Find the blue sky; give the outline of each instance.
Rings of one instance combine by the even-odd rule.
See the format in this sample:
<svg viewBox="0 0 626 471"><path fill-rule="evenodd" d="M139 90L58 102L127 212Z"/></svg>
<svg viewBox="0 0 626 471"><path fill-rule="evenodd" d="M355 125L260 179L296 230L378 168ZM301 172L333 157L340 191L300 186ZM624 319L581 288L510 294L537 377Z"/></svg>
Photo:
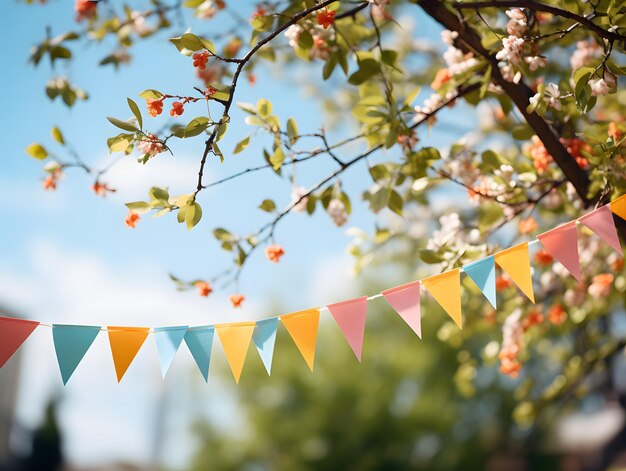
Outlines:
<svg viewBox="0 0 626 471"><path fill-rule="evenodd" d="M35 140L56 151L49 130L57 124L87 162L100 167L110 161L105 139L117 133L104 116L130 117L125 97L133 97L144 107L138 95L145 87L185 94L196 84L190 60L182 56L159 35L132 48L134 63L116 72L112 67L96 67L99 60L110 51L110 45L72 44L79 58L68 67L59 64L53 72L47 63L35 68L26 62L32 45L43 38L48 24L54 35L77 28L70 0L51 1L46 6L29 6L12 0L0 3L5 71L0 76L4 120L4 142L0 176L3 222L0 236L0 302L23 316L47 322L90 324L155 325L199 324L250 319L280 314L267 309L278 304L285 313L328 303L359 294L350 273L351 261L344 249L350 239L321 212L311 218L296 213L281 223L275 235L288 253L278 266L267 262L259 251L250 261L241 281L241 291L249 297L244 310L234 311L227 304L228 289L202 300L193 293L177 293L166 277L169 271L183 278L210 276L229 266L231 255L221 251L210 232L216 225L243 232L257 229L269 216L256 208L263 198L274 198L281 208L290 201L290 185L267 170L201 193L204 220L190 233L171 216L153 220L145 216L135 231L124 227L125 202L146 198L149 186L169 186L172 194L193 192L202 146L202 138L174 143L174 157L164 154L141 167L132 156L125 158L105 180L120 191L103 201L90 192L91 181L78 171L68 171L57 192L43 192L41 163L24 155L24 147ZM74 462L90 464L110 460L149 461L153 455L151 431L160 401L170 401L176 439L165 462L183 464L190 451L189 443L183 447L189 411L178 403L195 395L219 397L219 380L197 392L199 376L187 379L194 367L189 356L177 358L165 383L160 380L153 339L149 339L121 385L116 385L106 338L101 334L66 388L62 390L49 330L40 327L24 347L24 370L17 419L28 427L35 425L50 393L63 394L61 421L68 438L67 453ZM271 100L282 123L294 115L302 132L314 131L324 124L317 97L307 94L306 81L320 72L318 64L302 69L259 68L254 88L242 80L236 101L253 102L262 97ZM207 182L263 162L258 137L243 154L231 155L235 143L252 130L243 123L243 113L234 109L228 135L220 145L227 157L223 166L212 159L207 170ZM349 225L372 231L375 220L358 197L370 182L364 165L358 164L341 179L355 204ZM44 83L53 75L66 76L92 94L90 99L70 109L44 96ZM299 184L309 187L334 169L331 161L322 159L298 168ZM436 42L438 28L411 9L414 32ZM445 129L420 134L424 145L450 144L451 136ZM340 126L329 131L333 140L345 136L349 130ZM189 105L184 118L203 114L200 104L193 112ZM244 13L252 10L253 2L236 2ZM117 432L123 426L130 440L119 440ZM132 2L133 7L143 11L147 2ZM319 86L332 94L332 81ZM207 411L218 417L223 411ZM185 31L176 27L171 35ZM94 441L94 423L99 440Z"/></svg>

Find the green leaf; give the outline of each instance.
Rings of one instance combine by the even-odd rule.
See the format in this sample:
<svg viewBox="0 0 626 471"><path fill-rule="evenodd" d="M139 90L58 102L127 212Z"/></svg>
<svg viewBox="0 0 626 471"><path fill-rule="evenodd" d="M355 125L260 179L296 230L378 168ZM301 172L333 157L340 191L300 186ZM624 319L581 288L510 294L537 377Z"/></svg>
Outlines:
<svg viewBox="0 0 626 471"><path fill-rule="evenodd" d="M215 238L223 242L231 242L236 240L235 236L227 230L223 228L217 228L213 230L213 234Z"/></svg>
<svg viewBox="0 0 626 471"><path fill-rule="evenodd" d="M267 212L272 212L276 210L276 205L274 201L270 199L266 199L262 201L263 202L259 205L259 209L260 209Z"/></svg>
<svg viewBox="0 0 626 471"><path fill-rule="evenodd" d="M129 106L139 125L139 128L142 129L142 118L140 110L138 106L132 99L128 98L127 97L127 101Z"/></svg>
<svg viewBox="0 0 626 471"><path fill-rule="evenodd" d="M236 144L236 146L233 152L235 154L237 154L241 152L247 148L250 142L250 136L248 136Z"/></svg>
<svg viewBox="0 0 626 471"><path fill-rule="evenodd" d="M51 131L52 136L55 141L63 145L65 144L64 137L62 133L58 127L53 127Z"/></svg>
<svg viewBox="0 0 626 471"><path fill-rule="evenodd" d="M278 146L270 158L270 163L272 164L273 168L275 171L281 168L282 165L285 159L285 155L281 147L279 146Z"/></svg>
<svg viewBox="0 0 626 471"><path fill-rule="evenodd" d="M26 147L25 152L30 156L34 158L39 160L43 160L47 158L49 154L45 148L41 145L37 143L32 143Z"/></svg>
<svg viewBox="0 0 626 471"><path fill-rule="evenodd" d="M156 90L151 89L147 89L140 93L139 96L144 99L149 99L156 100L154 99L159 99L164 96L163 95L162 93Z"/></svg>
<svg viewBox="0 0 626 471"><path fill-rule="evenodd" d="M271 102L265 99L259 99L257 103L256 109L258 110L258 115L262 118L266 119L267 118L271 115L272 111L272 106Z"/></svg>
<svg viewBox="0 0 626 471"><path fill-rule="evenodd" d="M298 129L296 121L292 118L289 118L287 122L287 132L289 139L290 137L290 142L292 145L296 143L298 139L299 136Z"/></svg>
<svg viewBox="0 0 626 471"><path fill-rule="evenodd" d="M403 206L404 202L400 194L393 189L390 193L388 208L392 211L401 216L402 216Z"/></svg>
<svg viewBox="0 0 626 471"><path fill-rule="evenodd" d="M202 217L202 211L201 206L196 202L194 202L190 205L188 205L185 214L185 219L186 225L188 230L190 230L198 224Z"/></svg>
<svg viewBox="0 0 626 471"><path fill-rule="evenodd" d="M149 194L153 200L156 200L161 201L167 203L169 202L169 193L167 189L168 188L153 187L149 190Z"/></svg>
<svg viewBox="0 0 626 471"><path fill-rule="evenodd" d="M443 256L437 252L433 250L424 249L419 252L420 259L426 263L431 264L441 263L445 260Z"/></svg>
<svg viewBox="0 0 626 471"><path fill-rule="evenodd" d="M120 120L116 118L111 117L107 117L107 119L110 123L119 128L126 131L133 132L139 132L140 130L135 125L125 121Z"/></svg>
<svg viewBox="0 0 626 471"><path fill-rule="evenodd" d="M107 144L111 153L116 152L122 152L126 151L131 144L135 136L132 134L121 133L114 137L107 139Z"/></svg>
<svg viewBox="0 0 626 471"><path fill-rule="evenodd" d="M512 137L517 140L527 140L531 138L534 134L534 132L530 126L524 123L525 124L518 124L513 127L511 131Z"/></svg>
<svg viewBox="0 0 626 471"><path fill-rule="evenodd" d="M133 202L127 203L125 204L128 209L135 213L139 214L143 214L149 212L152 208L150 204L146 202L142 202L140 201L138 202Z"/></svg>
<svg viewBox="0 0 626 471"><path fill-rule="evenodd" d="M215 45L210 41L190 33L184 33L182 36L170 39L170 42L175 45L179 52L185 55L191 55L193 52L205 49L212 53L215 53Z"/></svg>

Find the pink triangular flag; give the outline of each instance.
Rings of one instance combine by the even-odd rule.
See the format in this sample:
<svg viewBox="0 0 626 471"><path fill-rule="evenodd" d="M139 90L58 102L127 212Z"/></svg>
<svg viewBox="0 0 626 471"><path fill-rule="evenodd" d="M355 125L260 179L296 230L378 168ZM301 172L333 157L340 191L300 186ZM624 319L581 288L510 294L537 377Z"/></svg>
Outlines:
<svg viewBox="0 0 626 471"><path fill-rule="evenodd" d="M600 207L593 211L583 216L577 220L587 227L621 254L622 254L622 249L619 240L614 221L612 212L609 205L605 205Z"/></svg>
<svg viewBox="0 0 626 471"><path fill-rule="evenodd" d="M367 307L367 296L329 305L327 307L359 361L361 362L362 351Z"/></svg>
<svg viewBox="0 0 626 471"><path fill-rule="evenodd" d="M546 250L557 260L579 281L581 280L580 264L579 260L576 221L572 221L542 234L538 235L538 239Z"/></svg>
<svg viewBox="0 0 626 471"><path fill-rule="evenodd" d="M14 318L0 317L0 368L4 365L15 352L31 334L39 324L39 322Z"/></svg>
<svg viewBox="0 0 626 471"><path fill-rule="evenodd" d="M420 300L420 290L421 284L418 280L411 283L386 290L381 293L389 303L418 336L421 338Z"/></svg>

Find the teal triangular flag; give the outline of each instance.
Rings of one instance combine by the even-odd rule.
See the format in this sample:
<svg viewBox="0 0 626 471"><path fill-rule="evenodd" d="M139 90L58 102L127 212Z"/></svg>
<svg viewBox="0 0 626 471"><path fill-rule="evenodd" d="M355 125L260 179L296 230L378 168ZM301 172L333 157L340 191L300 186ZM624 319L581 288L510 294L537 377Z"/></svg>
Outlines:
<svg viewBox="0 0 626 471"><path fill-rule="evenodd" d="M71 376L90 347L100 331L100 326L69 325L53 324L53 339L57 358L64 386L68 382Z"/></svg>
<svg viewBox="0 0 626 471"><path fill-rule="evenodd" d="M180 346L189 326L175 326L173 327L159 327L154 329L154 335L159 356L161 371L164 379L174 358L174 357Z"/></svg>
<svg viewBox="0 0 626 471"><path fill-rule="evenodd" d="M496 308L496 296L495 273L495 269L494 256L489 256L487 257L473 262L463 267L463 270L480 289L494 308Z"/></svg>
<svg viewBox="0 0 626 471"><path fill-rule="evenodd" d="M210 363L214 334L214 326L202 326L189 328L184 335L184 339L193 357L205 380L208 381L208 374Z"/></svg>
<svg viewBox="0 0 626 471"><path fill-rule="evenodd" d="M272 318L257 322L253 335L253 341L258 351L265 368L269 375L271 373L271 369L278 322L278 318Z"/></svg>

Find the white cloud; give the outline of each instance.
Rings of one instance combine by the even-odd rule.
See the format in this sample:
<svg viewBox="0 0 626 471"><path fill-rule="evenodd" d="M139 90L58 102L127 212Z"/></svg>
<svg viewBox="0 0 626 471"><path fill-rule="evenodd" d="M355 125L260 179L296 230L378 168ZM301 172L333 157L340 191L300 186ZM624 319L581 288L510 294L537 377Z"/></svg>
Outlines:
<svg viewBox="0 0 626 471"><path fill-rule="evenodd" d="M152 335L148 338L121 383L117 385L107 335L102 331L64 389L58 371L50 328L42 326L35 331L22 348L22 371L16 416L20 424L30 429L39 423L46 402L55 394L61 398L60 421L66 436L67 457L74 463L87 465L116 461L147 463L163 444L154 445L155 418L163 406L162 402L165 391L173 389L179 395L186 395L185 387L192 372L194 384L203 382L190 354L182 347L165 381L160 376L156 347ZM30 247L29 256L20 268L21 275L0 270L0 300L5 300L27 317L51 323L74 323L88 325L195 325L232 321L233 310L217 297L206 299L191 293L179 294L164 275L166 269L156 264L114 267L96 254L74 252L49 241L40 240ZM191 452L190 446L175 438L169 448L180 455L179 462ZM214 379L205 391L214 398L219 395L219 382ZM253 319L259 312L253 304L248 304L242 316ZM219 362L225 361L218 352L220 347L214 347L214 354ZM180 425L176 435L184 435L186 423ZM196 412L201 406L195 403L190 405ZM164 432L169 437L173 434L169 429ZM189 413L178 409L175 413Z"/></svg>

